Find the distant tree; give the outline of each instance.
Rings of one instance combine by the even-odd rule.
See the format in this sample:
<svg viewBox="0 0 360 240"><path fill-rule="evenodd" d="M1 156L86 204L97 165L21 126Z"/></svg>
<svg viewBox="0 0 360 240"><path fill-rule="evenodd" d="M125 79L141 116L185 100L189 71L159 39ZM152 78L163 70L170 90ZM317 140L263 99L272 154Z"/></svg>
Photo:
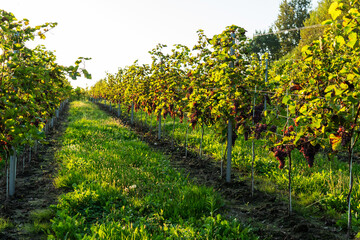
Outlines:
<svg viewBox="0 0 360 240"><path fill-rule="evenodd" d="M277 20L275 21L276 31L280 31L290 29L299 28L304 26L304 22L309 16L309 11L311 0L283 0L280 5L279 14ZM300 31L290 31L286 32L282 32L277 35L280 41L281 47L280 55L285 55L293 49L299 44L301 36L300 35Z"/></svg>
<svg viewBox="0 0 360 240"><path fill-rule="evenodd" d="M330 6L334 0L321 0L318 4L318 5L314 10L310 12L309 18L305 20L304 25L305 26L311 26L318 25L325 21L326 20L331 18L331 17L328 12L328 10ZM301 55L301 48L306 45L311 44L314 40L318 40L320 36L322 36L324 29L323 27L317 27L315 28L303 29L300 33L301 37L300 44L299 42L299 46L296 50L294 55L299 56ZM349 5L351 0L344 0L343 3L345 6ZM359 9L360 3L358 1L357 5Z"/></svg>
<svg viewBox="0 0 360 240"><path fill-rule="evenodd" d="M72 89L72 97L71 95L72 100L79 100L85 96L85 90L83 88L79 87L78 87L74 89Z"/></svg>
<svg viewBox="0 0 360 240"><path fill-rule="evenodd" d="M272 28L270 28L268 32L266 31L256 31L253 39L251 43L252 52L256 53L260 56L264 54L264 53L268 53L269 55L269 59L271 60L275 60L279 59L281 47L280 42L276 34L275 35Z"/></svg>
<svg viewBox="0 0 360 240"><path fill-rule="evenodd" d="M302 27L304 26L304 22L309 18L310 9L311 5L311 0L293 0L291 1L290 2L290 6L294 9L295 15L295 27Z"/></svg>
<svg viewBox="0 0 360 240"><path fill-rule="evenodd" d="M328 14L328 10L333 0L323 0L318 3L318 5L314 10L310 12L309 18L305 19L304 26L314 26L319 25L324 21L330 18L330 15ZM301 38L299 44L295 51L295 56L300 57L301 55L301 48L306 45L311 44L314 40L318 40L320 36L322 36L324 29L323 27L313 27L315 28L310 28L301 30L300 33Z"/></svg>

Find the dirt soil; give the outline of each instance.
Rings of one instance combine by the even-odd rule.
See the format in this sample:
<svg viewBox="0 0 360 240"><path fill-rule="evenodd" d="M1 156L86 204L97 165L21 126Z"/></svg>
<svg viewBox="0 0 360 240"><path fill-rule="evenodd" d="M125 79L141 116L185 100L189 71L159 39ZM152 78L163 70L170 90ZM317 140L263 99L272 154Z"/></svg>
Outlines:
<svg viewBox="0 0 360 240"><path fill-rule="evenodd" d="M186 158L185 155L185 148L182 143L175 143L173 147L171 139L167 139L157 140L157 129L151 130L141 124L136 124L131 125L128 118L123 117L119 120L125 125L129 126L150 146L154 149L161 152L170 157L173 167L181 170L197 183L212 187L222 194L225 199L226 203L222 213L230 217L238 219L246 224L250 224L255 233L260 236L260 239L291 240L306 240L315 239L324 240L347 239L346 234L346 230L342 230L336 225L336 221L327 217L307 217L295 211L289 217L288 210L288 203L284 201L282 196L271 194L256 190L251 198L251 182L238 180L242 173L235 169L232 169L231 183L227 183L224 177L220 178L221 172L220 164L214 160L211 156L203 156L201 159L197 151L189 150ZM117 118L116 112L110 112L108 107L102 104L98 104L100 108Z"/></svg>
<svg viewBox="0 0 360 240"><path fill-rule="evenodd" d="M29 163L29 153L27 153L25 160L26 163L23 172L22 155L18 160L16 183L16 194L12 197L6 200L6 186L5 179L2 179L0 188L0 217L9 220L13 226L0 232L0 239L5 240L13 240L30 239L34 240L41 239L46 239L46 234L33 228L34 224L30 213L38 211L48 210L50 205L55 204L57 197L61 194L61 190L54 188L53 181L54 176L57 172L57 165L54 158L54 154L60 146L58 139L63 133L67 123L66 121L68 114L68 105L67 105L54 129L50 130L45 140L47 144L38 145L38 153L31 153L31 159Z"/></svg>

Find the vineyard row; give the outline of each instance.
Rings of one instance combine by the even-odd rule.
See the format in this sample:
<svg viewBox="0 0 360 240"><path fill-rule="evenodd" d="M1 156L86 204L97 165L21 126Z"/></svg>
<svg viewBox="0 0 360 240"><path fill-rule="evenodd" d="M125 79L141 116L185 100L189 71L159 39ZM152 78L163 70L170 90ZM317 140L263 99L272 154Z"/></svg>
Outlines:
<svg viewBox="0 0 360 240"><path fill-rule="evenodd" d="M360 14L354 3L348 5L335 1L329 9L330 19L324 22L325 31L322 37L302 49L303 58L299 61L274 62L268 67L266 54L260 58L249 53L249 41L245 36L245 30L237 26L229 26L222 33L209 38L200 29L198 32L199 40L192 50L182 45L175 45L170 54L165 54L163 50L166 46L160 44L150 52L153 60L151 65L140 65L136 62L130 66L121 69L115 74L108 74L107 78L99 81L88 91L91 97L97 99L102 98L117 104L127 105L129 111L136 111L140 109L150 114L156 114L159 120L170 114L173 118L178 117L182 120L185 116L190 126L211 126L219 135L220 142L227 142L228 157L227 170L231 170L231 150L238 136L243 135L245 139L254 140L267 136L269 148L280 163L278 168L284 168L286 158L289 163L289 197L291 190L291 156L294 149L298 149L304 156L311 168L314 163L315 155L322 149L332 155L342 151L348 154L350 182L347 200L348 210L348 229L351 229L351 195L353 187L352 165L354 150L360 134L359 128L360 102L360 48L358 36L360 32ZM285 121L277 116L286 116Z"/></svg>
<svg viewBox="0 0 360 240"><path fill-rule="evenodd" d="M59 112L63 105L72 94L72 88L67 78L68 76L74 79L79 76L81 71L86 77L90 77L86 70L80 68L80 65L86 58L80 58L75 62L75 66L66 67L56 63L56 57L53 52L46 50L43 46L39 46L32 48L27 47L26 43L37 37L44 39L47 31L56 26L56 23L46 23L42 25L34 27L29 26L29 20L25 19L21 20L17 20L13 14L0 9L0 18L1 34L0 45L1 52L0 59L0 161L5 161L5 175L8 181L7 188L9 196L15 195L16 156L35 146L37 143L42 141L50 125L53 126L55 117L59 117Z"/></svg>

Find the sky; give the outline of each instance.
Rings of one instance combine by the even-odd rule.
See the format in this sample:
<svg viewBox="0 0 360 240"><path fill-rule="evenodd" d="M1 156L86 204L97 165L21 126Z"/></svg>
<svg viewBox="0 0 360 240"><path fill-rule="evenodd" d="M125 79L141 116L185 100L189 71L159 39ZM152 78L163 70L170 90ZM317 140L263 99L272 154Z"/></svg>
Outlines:
<svg viewBox="0 0 360 240"><path fill-rule="evenodd" d="M132 65L134 61L138 60L140 64L151 64L151 58L149 53L158 43L165 44L171 49L174 44L182 44L192 48L196 43L198 39L196 31L202 29L208 37L221 33L228 25L236 25L247 29L247 37L252 37L256 30L266 30L273 24L277 17L281 0L70 0L0 0L0 9L13 13L17 19L28 18L32 27L47 22L57 22L58 26L46 34L46 40L37 40L29 45L44 44L48 50L56 51L57 63L67 66L74 64L78 57L88 57L93 58L85 63L85 67L92 75L92 80L81 78L70 83L75 87L79 86L84 88L92 86L99 80L106 77L106 73L116 73L119 68ZM312 0L312 8L316 7L318 0Z"/></svg>

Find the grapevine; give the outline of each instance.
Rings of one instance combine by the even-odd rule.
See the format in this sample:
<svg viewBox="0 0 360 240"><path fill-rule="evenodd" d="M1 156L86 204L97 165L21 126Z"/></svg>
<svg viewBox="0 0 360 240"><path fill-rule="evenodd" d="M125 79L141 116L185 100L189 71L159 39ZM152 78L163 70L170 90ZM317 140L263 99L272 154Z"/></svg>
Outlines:
<svg viewBox="0 0 360 240"><path fill-rule="evenodd" d="M0 16L1 34L0 46L2 53L0 57L0 158L7 160L12 155L24 148L24 146L32 146L44 137L43 129L47 122L55 116L55 112L60 106L60 104L70 97L72 90L67 77L75 79L82 74L87 78L91 78L90 74L79 65L84 61L88 58L79 58L73 66L66 67L56 63L56 57L53 52L47 50L42 46L38 46L32 49L26 46L26 42L38 37L45 40L45 34L57 25L56 23L46 23L42 25L34 27L29 27L29 20L25 19L18 21L12 13L0 9Z"/></svg>
<svg viewBox="0 0 360 240"><path fill-rule="evenodd" d="M183 46L172 49L173 55L166 55L162 51L165 46L160 44L150 52L153 58L152 65L138 78L135 65L121 70L121 74L110 77L116 79L116 84L110 88L120 94L125 105L135 100L137 108L165 117L169 114L174 118L187 116L188 124L193 128L206 126L213 127L219 135L219 140L224 143L231 132L233 145L239 136L243 136L245 140L256 140L266 136L274 156L279 162L279 169L285 168L285 159L289 158L289 186L291 174L291 154L294 149L299 149L310 168L315 164L315 155L323 150L330 149L334 152L345 151L349 156L350 170L354 147L359 137L359 117L360 113L359 96L360 61L358 33L360 29L359 21L360 15L355 5L334 2L329 11L332 18L324 23L327 27L322 37L302 49L302 60L279 62L272 64L269 83L264 81L264 59L250 55L244 29L236 26L229 26L221 33L209 39L202 30L198 31L199 40L192 51ZM94 86L90 91L93 97L103 96L102 90L109 86L109 79ZM350 205L351 190L350 186L348 198ZM286 117L286 124L281 118ZM132 86L133 81L139 83Z"/></svg>

